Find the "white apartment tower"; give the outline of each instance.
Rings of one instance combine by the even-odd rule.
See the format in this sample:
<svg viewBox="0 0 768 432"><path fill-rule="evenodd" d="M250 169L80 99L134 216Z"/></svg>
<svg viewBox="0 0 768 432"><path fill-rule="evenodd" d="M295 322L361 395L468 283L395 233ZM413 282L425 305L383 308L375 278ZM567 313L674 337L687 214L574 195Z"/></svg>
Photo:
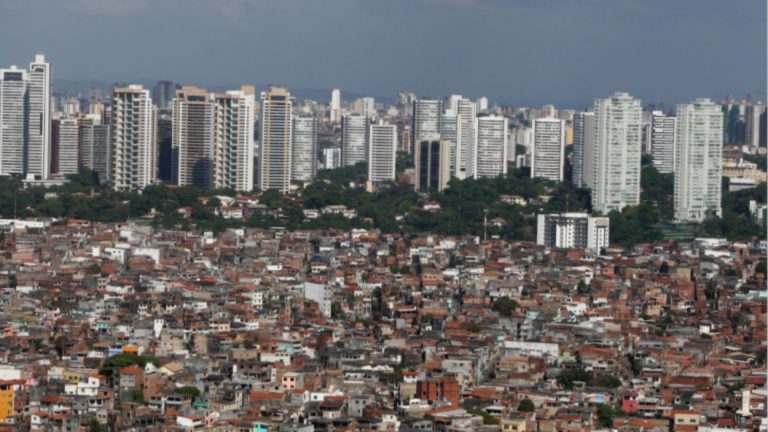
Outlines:
<svg viewBox="0 0 768 432"><path fill-rule="evenodd" d="M27 92L27 72L12 66L11 68L0 70L0 174L4 175L17 174L24 174L26 166L25 154L27 127L27 106L26 102Z"/></svg>
<svg viewBox="0 0 768 432"><path fill-rule="evenodd" d="M676 122L676 118L671 116L667 116L661 111L653 111L652 115L650 135L652 163L660 173L673 173L675 161Z"/></svg>
<svg viewBox="0 0 768 432"><path fill-rule="evenodd" d="M318 131L319 127L317 119L312 115L299 115L294 118L293 129L293 158L292 179L299 181L311 181L316 177L317 171L317 163Z"/></svg>
<svg viewBox="0 0 768 432"><path fill-rule="evenodd" d="M331 93L330 109L329 118L330 122L334 123L341 120L341 94L339 89L333 89Z"/></svg>
<svg viewBox="0 0 768 432"><path fill-rule="evenodd" d="M586 188L591 187L592 183L593 167L594 141L594 113L590 112L579 112L574 114L573 123L573 166L572 181L576 186Z"/></svg>
<svg viewBox="0 0 768 432"><path fill-rule="evenodd" d="M267 92L262 92L261 124L262 130L259 162L260 166L258 180L258 187L262 192L271 189L276 189L285 193L289 191L290 185L292 162L292 121L293 101L287 89L280 87L270 87Z"/></svg>
<svg viewBox="0 0 768 432"><path fill-rule="evenodd" d="M531 163L531 178L542 178L553 181L562 182L564 177L563 171L564 165L565 133L565 121L553 118L541 118L533 120L533 130L534 140Z"/></svg>
<svg viewBox="0 0 768 432"><path fill-rule="evenodd" d="M71 174L77 174L79 171L79 129L78 120L74 118L66 118L59 121L58 129L58 161L57 174L65 176Z"/></svg>
<svg viewBox="0 0 768 432"><path fill-rule="evenodd" d="M595 139L592 193L593 210L606 214L613 210L621 211L625 206L638 204L640 199L641 141L642 110L640 101L623 92L618 92L608 98L595 100L594 106L595 120Z"/></svg>
<svg viewBox="0 0 768 432"><path fill-rule="evenodd" d="M710 215L721 216L721 175L723 116L720 106L708 99L702 98L688 104L677 105L677 157L675 162L674 197L675 220L682 222L702 221Z"/></svg>
<svg viewBox="0 0 768 432"><path fill-rule="evenodd" d="M369 123L369 119L358 113L353 113L342 116L341 148L342 162L342 166L351 166L367 160L367 136Z"/></svg>
<svg viewBox="0 0 768 432"><path fill-rule="evenodd" d="M467 161L468 155L474 153L475 137L475 132L474 128L477 115L477 105L470 100L460 95L452 95L449 99L450 108L458 115L458 130L457 149L454 155L455 160L451 163L454 167L453 175L461 179L467 178Z"/></svg>
<svg viewBox="0 0 768 432"><path fill-rule="evenodd" d="M40 179L46 179L50 176L51 126L51 65L45 62L44 55L38 54L29 66L28 81L28 124L27 165L26 174L31 174Z"/></svg>
<svg viewBox="0 0 768 432"><path fill-rule="evenodd" d="M508 135L507 137L508 121L505 117L494 115L484 115L476 118L474 128L476 132L474 151L469 152L467 167L468 177L478 178L485 177L494 177L507 174Z"/></svg>
<svg viewBox="0 0 768 432"><path fill-rule="evenodd" d="M113 188L118 191L140 190L155 182L157 165L156 128L156 113L150 95L150 91L139 85L130 85L126 87L114 87L113 92L113 100L111 124L113 128L112 171Z"/></svg>
<svg viewBox="0 0 768 432"><path fill-rule="evenodd" d="M252 191L254 184L254 125L256 106L256 90L254 86L244 85L238 90L230 90L223 93L216 93L212 95L214 107L214 120L215 126L213 152L213 183L215 188L226 188L246 192Z"/></svg>
<svg viewBox="0 0 768 432"><path fill-rule="evenodd" d="M391 181L395 179L396 167L397 133L397 125L385 124L380 120L379 123L370 125L368 137L369 137L368 148L368 180L375 183L380 182Z"/></svg>

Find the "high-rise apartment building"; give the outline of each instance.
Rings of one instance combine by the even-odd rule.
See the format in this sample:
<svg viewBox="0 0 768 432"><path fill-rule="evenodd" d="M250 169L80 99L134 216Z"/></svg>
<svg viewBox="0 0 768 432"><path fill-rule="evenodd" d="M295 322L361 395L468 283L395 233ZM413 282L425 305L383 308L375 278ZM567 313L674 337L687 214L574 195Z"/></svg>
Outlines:
<svg viewBox="0 0 768 432"><path fill-rule="evenodd" d="M244 85L237 90L230 90L223 93L216 93L212 95L214 107L214 119L215 127L213 151L213 179L214 187L231 189L247 192L252 190L254 186L254 123L256 108L256 90L254 86Z"/></svg>
<svg viewBox="0 0 768 432"><path fill-rule="evenodd" d="M166 111L172 109L172 102L176 96L176 92L178 88L176 84L170 81L162 80L156 83L152 91L151 96L158 110L162 110Z"/></svg>
<svg viewBox="0 0 768 432"><path fill-rule="evenodd" d="M111 138L110 125L105 125L90 119L86 119L86 121L81 121L79 134L80 144L80 166L89 169L97 174L100 183L104 184L110 182L111 162Z"/></svg>
<svg viewBox="0 0 768 432"><path fill-rule="evenodd" d="M368 118L356 113L353 113L342 116L341 144L342 166L351 166L367 160L367 138L369 122Z"/></svg>
<svg viewBox="0 0 768 432"><path fill-rule="evenodd" d="M650 135L652 163L660 173L672 173L674 168L675 158L676 124L676 118L671 116L667 116L661 111L653 111L652 115Z"/></svg>
<svg viewBox="0 0 768 432"><path fill-rule="evenodd" d="M177 89L173 104L172 147L177 150L178 158L178 186L192 186L204 189L208 189L212 187L214 131L214 107L210 100L208 91L199 87L185 86L178 90Z"/></svg>
<svg viewBox="0 0 768 432"><path fill-rule="evenodd" d="M507 133L508 121L505 117L494 115L483 115L476 118L474 128L476 132L474 150L469 152L467 167L468 177L478 178L485 177L494 177L507 174L508 146L508 138Z"/></svg>
<svg viewBox="0 0 768 432"><path fill-rule="evenodd" d="M323 149L323 169L334 169L338 168L342 166L341 161L341 149L336 147Z"/></svg>
<svg viewBox="0 0 768 432"><path fill-rule="evenodd" d="M437 135L433 135L433 140L423 140L416 145L415 154L415 187L416 191L425 193L442 191L446 188L450 179L450 150L449 143L439 141Z"/></svg>
<svg viewBox="0 0 768 432"><path fill-rule="evenodd" d="M684 222L693 221L701 221L711 215L721 216L721 178L723 115L720 107L708 99L702 98L688 104L677 105L677 136L674 187L674 198L675 220Z"/></svg>
<svg viewBox="0 0 768 432"><path fill-rule="evenodd" d="M443 105L443 101L430 99L418 99L413 102L412 141L412 145L420 144L422 141L440 139L442 115L444 110Z"/></svg>
<svg viewBox="0 0 768 432"><path fill-rule="evenodd" d="M561 214L538 214L537 219L537 244L549 247L560 248L572 248L585 249L599 252L603 249L609 247L610 221L608 217L592 217L585 213L563 213Z"/></svg>
<svg viewBox="0 0 768 432"><path fill-rule="evenodd" d="M590 112L578 112L574 114L573 123L573 165L572 180L575 185L579 187L591 187L593 171L594 135L594 113Z"/></svg>
<svg viewBox="0 0 768 432"><path fill-rule="evenodd" d="M453 175L461 179L467 178L467 161L468 155L474 153L475 139L475 119L477 116L477 107L476 103L460 95L452 95L449 99L450 108L455 112L458 117L457 131L458 129L457 149L454 155L454 160L452 163L454 167Z"/></svg>
<svg viewBox="0 0 768 432"><path fill-rule="evenodd" d="M113 129L112 164L112 176L113 188L118 191L140 190L156 181L157 156L156 141L156 112L151 99L149 90L145 89L140 85L130 85L125 87L114 87L113 92L112 117L111 122Z"/></svg>
<svg viewBox="0 0 768 432"><path fill-rule="evenodd" d="M74 118L65 118L58 121L58 148L57 167L52 167L58 175L63 176L79 173L79 129L78 120Z"/></svg>
<svg viewBox="0 0 768 432"><path fill-rule="evenodd" d="M744 108L745 132L745 144L751 149L756 149L760 144L760 119L762 115L766 110L766 106L761 102L751 102L746 104Z"/></svg>
<svg viewBox="0 0 768 432"><path fill-rule="evenodd" d="M293 162L292 174L293 180L302 181L311 181L316 177L317 171L317 158L318 136L319 125L317 119L312 115L301 115L294 117L293 130Z"/></svg>
<svg viewBox="0 0 768 432"><path fill-rule="evenodd" d="M261 112L261 142L259 158L259 165L258 188L263 191L270 189L275 189L285 192L289 191L290 185L292 162L292 150L293 99L286 88L278 87L270 87L266 92L262 92L261 99L262 103Z"/></svg>
<svg viewBox="0 0 768 432"><path fill-rule="evenodd" d="M459 131L459 125L461 121L460 116L452 109L446 108L445 112L442 117L441 124L441 140L448 143L451 153L450 171L453 176L456 171L457 152L461 151L461 135Z"/></svg>
<svg viewBox="0 0 768 432"><path fill-rule="evenodd" d="M0 174L6 175L15 174L24 174L26 167L26 153L28 122L27 99L27 71L13 67L0 70Z"/></svg>
<svg viewBox="0 0 768 432"><path fill-rule="evenodd" d="M50 64L46 63L43 55L38 54L29 66L28 81L28 113L27 160L26 175L33 175L38 179L48 179L50 172L51 118L51 95L52 77Z"/></svg>
<svg viewBox="0 0 768 432"><path fill-rule="evenodd" d="M339 89L333 89L331 93L330 109L329 118L332 123L337 122L341 120L341 94Z"/></svg>
<svg viewBox="0 0 768 432"><path fill-rule="evenodd" d="M623 92L618 92L608 98L595 100L594 106L595 120L595 139L592 193L593 210L606 214L613 210L621 211L625 206L639 204L640 193L641 144L642 110L640 101Z"/></svg>
<svg viewBox="0 0 768 432"><path fill-rule="evenodd" d="M531 177L536 178L542 178L553 181L562 182L564 177L565 129L565 121L554 118L539 118L533 120L533 128L534 142L531 154Z"/></svg>
<svg viewBox="0 0 768 432"><path fill-rule="evenodd" d="M368 146L368 180L375 183L394 180L396 171L397 129L395 125L385 124L380 120L377 124L371 124L368 135L369 139Z"/></svg>

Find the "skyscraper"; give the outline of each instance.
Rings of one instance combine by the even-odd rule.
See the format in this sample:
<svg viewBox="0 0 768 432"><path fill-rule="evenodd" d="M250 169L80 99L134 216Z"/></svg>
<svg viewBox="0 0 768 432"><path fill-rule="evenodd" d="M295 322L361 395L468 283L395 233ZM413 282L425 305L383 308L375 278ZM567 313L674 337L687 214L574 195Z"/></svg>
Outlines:
<svg viewBox="0 0 768 432"><path fill-rule="evenodd" d="M761 102L753 102L746 104L744 112L745 124L745 144L751 149L756 149L760 144L760 117L766 109L765 105Z"/></svg>
<svg viewBox="0 0 768 432"><path fill-rule="evenodd" d="M110 126L97 123L89 119L85 119L88 121L81 121L80 128L80 166L97 173L100 183L104 184L110 182L111 140Z"/></svg>
<svg viewBox="0 0 768 432"><path fill-rule="evenodd" d="M638 205L640 196L641 140L642 110L640 101L623 92L618 92L608 98L595 100L594 106L595 120L595 146L593 171L592 198L593 209L604 214L614 210L621 211L626 205Z"/></svg>
<svg viewBox="0 0 768 432"><path fill-rule="evenodd" d="M335 169L341 167L341 149L337 147L332 147L323 149L323 169Z"/></svg>
<svg viewBox="0 0 768 432"><path fill-rule="evenodd" d="M396 169L397 129L395 125L385 124L381 120L376 124L370 125L368 136L369 137L368 148L368 180L374 182L394 181Z"/></svg>
<svg viewBox="0 0 768 432"><path fill-rule="evenodd" d="M163 111L172 109L172 102L176 95L177 85L170 81L162 80L156 83L152 91L151 96L158 109Z"/></svg>
<svg viewBox="0 0 768 432"><path fill-rule="evenodd" d="M455 170L453 174L458 178L463 179L467 177L467 159L468 155L474 153L475 141L475 120L477 116L477 107L475 103L470 100L459 95L454 95L450 98L452 109L458 114L458 131L459 137L457 141L458 144L454 162Z"/></svg>
<svg viewBox="0 0 768 432"><path fill-rule="evenodd" d="M317 119L311 115L301 115L294 117L293 123L293 158L292 179L300 181L311 181L316 177L317 171L317 161L318 133L319 127Z"/></svg>
<svg viewBox="0 0 768 432"><path fill-rule="evenodd" d="M565 121L553 118L540 118L533 121L533 127L534 141L532 153L531 168L531 177L536 177L559 182L563 181L564 173L565 125Z"/></svg>
<svg viewBox="0 0 768 432"><path fill-rule="evenodd" d="M285 193L290 190L292 145L292 123L293 99L286 88L278 87L270 87L266 92L262 92L261 97L262 104L261 113L261 142L259 158L259 166L258 187L262 192L271 189L276 189Z"/></svg>
<svg viewBox="0 0 768 432"><path fill-rule="evenodd" d="M43 55L38 54L30 65L28 77L28 126L27 163L26 174L32 174L38 179L48 179L50 172L50 152L51 138L50 134L51 122L51 65L46 63Z"/></svg>
<svg viewBox="0 0 768 432"><path fill-rule="evenodd" d="M413 102L412 140L411 141L412 145L428 140L440 140L442 114L443 114L443 103L441 100L425 99L418 99Z"/></svg>
<svg viewBox="0 0 768 432"><path fill-rule="evenodd" d="M6 175L15 174L24 174L26 166L25 152L27 141L28 122L27 99L27 72L13 67L0 70L0 174Z"/></svg>
<svg viewBox="0 0 768 432"><path fill-rule="evenodd" d="M442 117L441 124L441 140L447 142L451 151L450 168L451 174L455 175L456 172L457 152L461 151L461 141L460 143L461 135L459 130L460 116L452 109L446 108L445 112Z"/></svg>
<svg viewBox="0 0 768 432"><path fill-rule="evenodd" d="M59 120L58 143L58 162L55 173L64 176L71 174L75 174L79 172L79 131L78 120L74 118L67 118Z"/></svg>
<svg viewBox="0 0 768 432"><path fill-rule="evenodd" d="M653 164L660 173L672 173L674 168L675 158L676 117L667 116L661 111L653 111L652 115L650 139L651 141L651 152Z"/></svg>
<svg viewBox="0 0 768 432"><path fill-rule="evenodd" d="M158 149L158 179L171 184L178 184L178 148L173 145L173 115L166 110L157 113L157 125L156 132L157 136L156 140Z"/></svg>
<svg viewBox="0 0 768 432"><path fill-rule="evenodd" d="M357 113L344 115L342 118L342 131L341 142L342 166L350 166L367 160L367 135L369 122L367 118Z"/></svg>
<svg viewBox="0 0 768 432"><path fill-rule="evenodd" d="M573 167L572 180L575 185L579 187L591 187L593 171L594 127L594 113L590 112L579 112L574 114L573 125Z"/></svg>
<svg viewBox="0 0 768 432"><path fill-rule="evenodd" d="M213 148L214 152L213 177L214 187L231 189L248 192L252 190L254 185L254 122L256 107L256 102L255 98L256 90L254 86L244 85L238 90L230 90L223 93L213 94L215 131Z"/></svg>
<svg viewBox="0 0 768 432"><path fill-rule="evenodd" d="M117 191L140 190L156 181L157 155L155 126L156 128L156 112L151 99L149 90L144 89L141 85L130 85L126 87L114 87L113 92L113 108L111 123L113 127L112 173L113 187Z"/></svg>
<svg viewBox="0 0 768 432"><path fill-rule="evenodd" d="M508 121L505 117L493 115L484 115L476 118L474 128L476 132L475 145L468 156L467 171L468 177L478 178L485 177L494 177L507 174L508 139L507 135Z"/></svg>
<svg viewBox="0 0 768 432"><path fill-rule="evenodd" d="M708 99L702 97L689 104L681 104L677 106L677 157L675 161L674 197L675 221L701 221L710 215L721 216L721 175L723 114L719 106Z"/></svg>
<svg viewBox="0 0 768 432"><path fill-rule="evenodd" d="M435 134L432 140L427 139L420 142L416 145L415 154L415 187L416 191L425 193L441 191L445 189L450 179L450 148L448 142L440 142Z"/></svg>
<svg viewBox="0 0 768 432"><path fill-rule="evenodd" d="M329 118L332 123L337 122L341 120L341 97L339 89L333 89L331 93L330 111Z"/></svg>
<svg viewBox="0 0 768 432"><path fill-rule="evenodd" d="M192 186L204 189L212 188L213 183L212 175L213 169L214 121L213 105L210 100L207 90L197 87L185 86L177 91L173 103L172 145L178 152L178 186Z"/></svg>

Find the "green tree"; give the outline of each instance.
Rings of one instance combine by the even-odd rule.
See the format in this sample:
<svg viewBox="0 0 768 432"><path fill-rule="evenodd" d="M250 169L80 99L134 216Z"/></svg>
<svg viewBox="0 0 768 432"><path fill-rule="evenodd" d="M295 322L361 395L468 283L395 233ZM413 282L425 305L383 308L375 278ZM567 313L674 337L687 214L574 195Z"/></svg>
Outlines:
<svg viewBox="0 0 768 432"><path fill-rule="evenodd" d="M492 306L492 309L497 312L503 316L511 316L517 305L516 301L512 299L507 296L503 296L495 301Z"/></svg>
<svg viewBox="0 0 768 432"><path fill-rule="evenodd" d="M179 394L191 396L192 400L198 397L201 393L199 389L197 387L193 386L184 386L178 389Z"/></svg>
<svg viewBox="0 0 768 432"><path fill-rule="evenodd" d="M614 418L619 417L625 416L626 414L620 407L616 406L615 407L607 404L602 404L597 409L597 416L599 425L606 427L611 427Z"/></svg>
<svg viewBox="0 0 768 432"><path fill-rule="evenodd" d="M533 402L528 398L524 398L526 399L521 400L519 404L518 405L517 410L521 412L531 412L535 411L535 406Z"/></svg>
<svg viewBox="0 0 768 432"><path fill-rule="evenodd" d="M621 384L621 380L614 376L607 374L602 374L591 380L588 385L597 387L618 388Z"/></svg>
<svg viewBox="0 0 768 432"><path fill-rule="evenodd" d="M564 388L569 390L573 388L573 382L580 381L585 383L589 383L592 378L591 374L583 369L579 368L577 369L564 369L558 374L557 379L558 384Z"/></svg>

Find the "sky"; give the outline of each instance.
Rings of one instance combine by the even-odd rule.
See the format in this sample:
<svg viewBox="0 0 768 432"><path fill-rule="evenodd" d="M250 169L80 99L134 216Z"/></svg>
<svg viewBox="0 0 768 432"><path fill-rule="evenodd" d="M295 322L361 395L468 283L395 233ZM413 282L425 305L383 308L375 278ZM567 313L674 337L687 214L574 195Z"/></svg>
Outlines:
<svg viewBox="0 0 768 432"><path fill-rule="evenodd" d="M700 97L766 99L766 0L0 0L0 66L27 65L38 51L44 53L52 64L55 79L119 82L166 79L183 84L210 86L250 84L272 84L304 89L339 89L346 91L393 99L403 88L422 96L440 97L456 93L474 98L484 95L493 103L521 106L552 103L562 107L585 108L597 97L605 97L616 91L626 91L648 103L676 104Z"/></svg>

